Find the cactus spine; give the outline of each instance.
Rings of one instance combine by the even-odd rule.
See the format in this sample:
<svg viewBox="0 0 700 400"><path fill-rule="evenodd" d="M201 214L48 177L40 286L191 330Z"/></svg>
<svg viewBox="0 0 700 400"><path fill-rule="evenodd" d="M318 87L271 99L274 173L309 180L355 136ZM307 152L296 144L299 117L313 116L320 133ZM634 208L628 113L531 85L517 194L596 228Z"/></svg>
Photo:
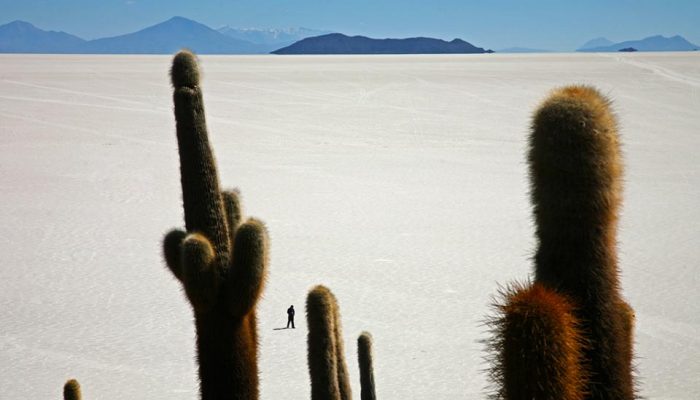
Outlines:
<svg viewBox="0 0 700 400"><path fill-rule="evenodd" d="M80 385L78 381L74 379L70 379L64 384L63 391L63 396L64 400L81 400L81 392Z"/></svg>
<svg viewBox="0 0 700 400"><path fill-rule="evenodd" d="M241 223L240 203L237 191L221 192L215 161L209 144L197 61L192 53L183 50L174 57L171 72L178 144L186 231L175 229L166 235L163 244L166 263L173 274L182 284L195 316L201 399L206 400L230 399L249 400L258 398L257 339L255 306L262 293L266 277L268 260L268 238L266 228L261 221L254 219Z"/></svg>
<svg viewBox="0 0 700 400"><path fill-rule="evenodd" d="M360 373L361 393L361 400L376 400L374 377L372 347L372 335L368 332L363 332L358 338L358 361Z"/></svg>
<svg viewBox="0 0 700 400"><path fill-rule="evenodd" d="M351 400L351 391L343 348L343 343L339 309L337 300L330 290L324 286L318 285L308 293L306 301L308 333L307 343L308 349L308 365L311 378L311 400Z"/></svg>
<svg viewBox="0 0 700 400"><path fill-rule="evenodd" d="M571 305L571 310L560 312L559 319L571 311L575 319L573 324L582 334L585 345L582 349L582 364L585 370L581 377L586 378L583 390L584 398L594 400L629 400L635 397L632 369L632 341L634 317L633 309L620 296L616 249L616 229L622 194L621 179L623 169L616 120L610 109L610 101L593 88L585 86L569 86L554 91L536 112L533 120L528 157L530 169L531 191L538 246L535 256L535 282L544 289L561 294ZM527 297L521 291L507 298L501 321L519 318L515 302ZM548 335L556 338L555 331L564 329L566 324L559 321ZM513 375L507 375L500 383L503 387ZM517 333L503 330L503 334L515 335ZM526 307L535 307L532 299ZM499 341L508 342L509 338L504 337Z"/></svg>

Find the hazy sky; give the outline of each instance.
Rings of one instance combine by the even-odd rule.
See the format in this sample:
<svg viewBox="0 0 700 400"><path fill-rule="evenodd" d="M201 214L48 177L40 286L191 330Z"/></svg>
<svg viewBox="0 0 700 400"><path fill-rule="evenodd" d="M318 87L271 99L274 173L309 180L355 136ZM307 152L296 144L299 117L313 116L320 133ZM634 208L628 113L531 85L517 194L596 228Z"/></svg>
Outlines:
<svg viewBox="0 0 700 400"><path fill-rule="evenodd" d="M299 26L374 37L397 37L428 36L446 39L461 38L478 46L496 49L515 46L559 50L573 50L590 39L602 36L614 41L636 39L657 34L670 35L680 34L693 43L700 44L700 0L443 0L422 1L404 0L117 0L0 0L0 25L18 19L30 22L43 29L64 31L89 39L132 32L176 16L193 19L214 28L221 26L275 28Z"/></svg>

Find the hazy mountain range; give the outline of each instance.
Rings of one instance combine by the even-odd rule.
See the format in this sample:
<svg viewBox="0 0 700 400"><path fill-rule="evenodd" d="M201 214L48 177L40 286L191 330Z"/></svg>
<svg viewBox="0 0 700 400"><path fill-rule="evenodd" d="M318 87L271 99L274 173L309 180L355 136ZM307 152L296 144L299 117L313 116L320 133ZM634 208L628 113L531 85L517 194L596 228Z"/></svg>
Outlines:
<svg viewBox="0 0 700 400"><path fill-rule="evenodd" d="M614 44L615 43L611 41L606 38L602 37L597 37L599 38L592 39L588 41L581 46L577 49L579 51L583 49L588 49L593 48L604 47L609 46Z"/></svg>
<svg viewBox="0 0 700 400"><path fill-rule="evenodd" d="M188 48L200 54L264 54L272 52L279 54L361 54L474 53L491 52L459 39L448 41L430 38L384 39L373 39L361 36L352 36L305 28L273 29L245 29L226 26L216 29L183 17L174 17L166 21L132 33L111 37L92 40L86 40L65 32L45 31L25 21L16 21L0 26L0 53L72 53L95 54L171 54L182 48ZM679 36L665 37L656 35L644 39L614 43L604 38L596 38L582 45L577 51L590 52L615 52L623 49L641 51L690 51L700 49L700 47ZM515 47L501 50L510 53L537 52L548 52L544 50L523 47Z"/></svg>
<svg viewBox="0 0 700 400"><path fill-rule="evenodd" d="M265 54L311 35L319 35L327 32L304 28L292 28L285 30L240 29L225 27L215 30L198 22L181 17L175 17L163 22L132 33L89 41L64 32L46 31L38 28L28 22L16 21L0 26L0 53L75 53L98 54L172 54L182 48L188 48L200 54Z"/></svg>
<svg viewBox="0 0 700 400"><path fill-rule="evenodd" d="M330 34L303 39L287 47L274 51L273 54L453 54L484 53L492 51L477 47L460 39L455 39L449 42L439 39L421 37L402 39L375 39L362 36L349 36L338 33Z"/></svg>
<svg viewBox="0 0 700 400"><path fill-rule="evenodd" d="M654 52L661 51L691 51L700 50L700 46L691 43L681 36L677 35L672 37L666 37L659 35L655 35L639 40L634 40L614 43L605 38L600 38L594 39L586 43L576 50L580 52L617 52L626 49L634 49L637 51L650 51Z"/></svg>
<svg viewBox="0 0 700 400"><path fill-rule="evenodd" d="M58 53L74 52L87 42L76 36L68 34L64 32L46 31L37 28L29 23L21 21L15 21L10 23L0 26L0 52L7 53Z"/></svg>

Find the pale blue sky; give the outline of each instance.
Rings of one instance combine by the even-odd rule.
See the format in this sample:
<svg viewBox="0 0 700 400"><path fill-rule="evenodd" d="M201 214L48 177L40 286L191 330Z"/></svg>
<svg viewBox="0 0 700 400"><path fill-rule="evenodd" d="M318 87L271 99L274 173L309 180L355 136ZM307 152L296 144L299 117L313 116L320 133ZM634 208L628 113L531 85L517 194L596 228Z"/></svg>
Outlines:
<svg viewBox="0 0 700 400"><path fill-rule="evenodd" d="M668 36L679 34L695 44L700 44L700 0L583 0L579 1L557 0L440 0L424 1L402 0L102 0L0 0L0 25L18 19L30 22L43 29L64 31L89 39L132 32L176 16L193 19L215 28L225 25L237 27L306 27L374 37L398 37L427 36L449 39L460 37L478 46L496 49L515 46L557 50L573 50L591 38L603 36L614 41L636 39L657 34Z"/></svg>

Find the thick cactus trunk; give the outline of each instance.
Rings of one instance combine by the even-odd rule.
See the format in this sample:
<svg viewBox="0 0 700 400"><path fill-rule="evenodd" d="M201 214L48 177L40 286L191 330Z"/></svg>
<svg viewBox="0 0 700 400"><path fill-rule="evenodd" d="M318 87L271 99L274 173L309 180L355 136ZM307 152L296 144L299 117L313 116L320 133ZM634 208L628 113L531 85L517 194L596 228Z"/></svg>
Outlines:
<svg viewBox="0 0 700 400"><path fill-rule="evenodd" d="M241 319L230 318L225 310L218 310L211 313L197 313L196 318L197 340L197 358L201 383L200 391L203 399L255 399L259 398L257 359L257 347L254 340L256 327L255 315L250 314Z"/></svg>

